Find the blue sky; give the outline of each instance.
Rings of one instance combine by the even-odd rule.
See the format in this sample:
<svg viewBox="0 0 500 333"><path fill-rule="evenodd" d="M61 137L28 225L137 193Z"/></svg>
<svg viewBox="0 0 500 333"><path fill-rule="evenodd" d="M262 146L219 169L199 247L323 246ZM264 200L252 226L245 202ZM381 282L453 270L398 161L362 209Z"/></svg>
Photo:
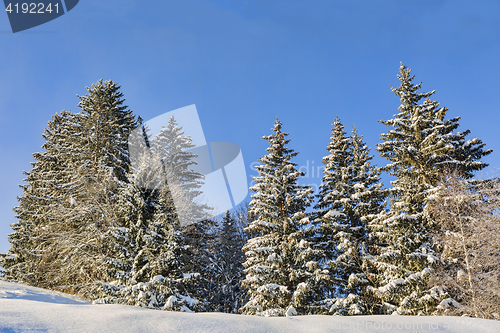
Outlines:
<svg viewBox="0 0 500 333"><path fill-rule="evenodd" d="M249 179L257 174L249 165L265 153L266 143L260 136L269 134L276 116L282 121L284 131L290 133L291 147L301 152L294 162L311 170L304 183L320 184L320 178L316 172L312 178L311 166L319 166L330 136L331 124L337 114L349 131L354 124L372 150L377 166L386 164L374 149L385 127L376 121L391 118L397 111L399 100L390 90L390 85L397 86L399 82L396 76L401 61L413 70L417 81L423 81L422 91L437 90L433 98L449 108L448 117L461 116L461 130L471 129L470 138L480 137L494 152L484 160L492 166L486 172L492 175L500 166L499 113L498 100L500 93L500 2L496 0L476 2L455 0L409 1L266 0L226 1L191 0L173 1L82 0L72 11L55 20L24 32L12 34L6 13L0 15L0 227L0 252L6 252L9 246L5 236L12 231L8 224L15 222L13 211L23 178L22 170L30 170L31 153L41 150L43 129L52 115L65 109L78 111L76 94L85 95L85 88L101 78L118 81L130 108L146 120L184 106L196 104L207 141L225 141L237 143L242 149Z"/></svg>

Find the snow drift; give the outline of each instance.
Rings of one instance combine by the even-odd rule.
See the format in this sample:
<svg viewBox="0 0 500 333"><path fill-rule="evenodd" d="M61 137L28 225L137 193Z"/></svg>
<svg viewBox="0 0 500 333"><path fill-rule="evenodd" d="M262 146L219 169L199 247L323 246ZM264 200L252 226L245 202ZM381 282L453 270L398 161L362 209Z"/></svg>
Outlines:
<svg viewBox="0 0 500 333"><path fill-rule="evenodd" d="M184 313L152 310L121 305L94 305L77 297L57 292L8 282L0 281L0 332L125 332L250 332L254 333L265 332L398 332L420 333L429 332L435 333L454 332L459 333L474 332L495 333L500 332L500 322L474 318L452 317L369 316L353 316L349 317L329 316L307 316L271 318L252 316L216 313Z"/></svg>

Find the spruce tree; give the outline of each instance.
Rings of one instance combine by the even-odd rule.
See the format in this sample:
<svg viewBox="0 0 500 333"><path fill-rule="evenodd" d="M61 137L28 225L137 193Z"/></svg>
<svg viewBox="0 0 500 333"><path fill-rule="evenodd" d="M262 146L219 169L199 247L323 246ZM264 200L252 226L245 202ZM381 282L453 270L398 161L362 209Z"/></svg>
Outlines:
<svg viewBox="0 0 500 333"><path fill-rule="evenodd" d="M247 225L247 218L248 208L247 204L242 204L231 214L228 210L220 221L216 218L188 225L183 230L183 234L188 241L190 260L187 264L187 269L196 270L200 273L200 278L195 283L195 297L206 302L204 311L215 312L237 313L240 307L248 301L246 288L241 286L241 281L244 277L243 264L245 258L241 248L247 241L243 230Z"/></svg>
<svg viewBox="0 0 500 333"><path fill-rule="evenodd" d="M315 286L317 297L313 304L318 307L315 312L322 313L328 313L332 306L335 298L339 294L341 286L342 276L334 273L331 267L333 262L338 255L337 247L338 241L334 236L338 224L334 224L333 219L342 213L338 210L334 210L333 204L341 194L342 190L342 181L347 179L350 171L347 166L350 158L349 147L349 141L343 126L337 116L333 124L332 133L328 147L325 148L331 153L322 159L322 163L325 164L323 179L319 189L318 202L315 206L315 214L314 223L316 232L314 235L314 245L313 245L316 261L321 269L322 277Z"/></svg>
<svg viewBox="0 0 500 333"><path fill-rule="evenodd" d="M90 171L100 166L105 166L112 169L113 174L119 181L126 182L130 164L130 159L128 149L128 142L129 136L134 128L138 126L133 114L124 103L123 93L119 91L120 87L114 81L104 81L101 79L89 88L87 87L88 94L84 96L78 96L80 100L78 105L81 109L82 118L82 124L88 131L87 137L83 138L86 148L83 158L88 164L86 168Z"/></svg>
<svg viewBox="0 0 500 333"><path fill-rule="evenodd" d="M198 202L202 194L200 189L204 181L204 176L198 172L193 170L192 166L197 164L196 159L197 155L189 150L196 146L192 143L192 138L184 134L181 127L177 123L173 116L169 121L151 141L151 152L154 158L159 159L163 165L163 172L167 180L170 194L176 206L176 211L181 224L184 226L191 223L208 219L211 209L209 206Z"/></svg>
<svg viewBox="0 0 500 333"><path fill-rule="evenodd" d="M19 200L21 205L15 209L18 213L18 223L14 224L13 246L10 252L17 255L7 255L8 277L37 286L64 291L91 298L95 291L94 282L102 279L105 274L105 236L109 227L119 225L120 221L115 204L121 189L126 186L129 161L128 156L127 138L135 124L133 114L123 105L124 99L115 82L101 80L88 89L87 96L79 96L81 113L64 112L54 117L44 134L45 142L43 152L35 154L36 161L27 179L28 183L23 189L23 195Z"/></svg>
<svg viewBox="0 0 500 333"><path fill-rule="evenodd" d="M183 239L179 231L179 225L167 191L156 189L141 189L134 184L129 186L128 193L128 202L121 202L127 217L126 222L123 226L110 229L109 235L114 249L113 255L106 259L108 265L109 283L99 282L102 292L94 303L107 303L124 304L157 309L183 311L189 312L198 310L200 305L198 300L192 297L192 282L200 275L196 273L186 273L184 269L184 262L190 258L184 258L185 252L183 244Z"/></svg>
<svg viewBox="0 0 500 333"><path fill-rule="evenodd" d="M317 259L328 272L328 279L323 279L318 285L318 294L322 296L321 302L317 302L320 313L331 313L344 315L373 313L374 303L368 287L373 285L372 278L373 270L368 259L370 248L370 233L367 227L367 220L371 215L379 213L382 209L383 196L378 172L370 162L369 150L354 128L351 138L347 137L343 126L337 116L333 125L331 141L326 149L330 154L322 159L325 165L323 178L318 197L320 202L315 206L316 214L315 224L318 230L315 241L315 252Z"/></svg>
<svg viewBox="0 0 500 333"><path fill-rule="evenodd" d="M180 225L168 182L164 163L148 145L155 145L158 150L162 136L167 136L163 130L158 136L150 140L147 135L148 130L142 125L142 131L134 132L135 138L131 138L130 143L140 143L142 138L146 144L130 147L135 153L136 160L133 166L134 172L129 175L129 184L124 188L117 206L123 219L123 224L109 229L110 246L112 255L107 258L109 280L115 280L109 283L105 280L99 283L102 293L95 303L117 303L158 309L184 311L188 312L200 309L199 301L193 297L192 282L199 277L199 273L184 273L184 262L188 260L180 231ZM189 161L184 161L185 165L189 165Z"/></svg>
<svg viewBox="0 0 500 333"><path fill-rule="evenodd" d="M244 244L244 241L238 229L237 221L228 210L226 212L221 222L221 230L218 236L219 254L220 259L219 264L221 271L219 282L219 295L220 312L236 313L242 304L241 302L244 297L243 292L247 292L240 285L244 275L243 268L243 264L245 257L241 250Z"/></svg>
<svg viewBox="0 0 500 333"><path fill-rule="evenodd" d="M210 312L216 312L221 311L221 302L219 281L222 277L222 270L220 265L219 246L217 238L219 231L219 222L215 219L211 219L189 224L183 227L181 232L187 246L187 252L189 259L186 263L186 270L199 272L200 277L193 282L193 294L195 298L203 301L203 308L199 311Z"/></svg>
<svg viewBox="0 0 500 333"><path fill-rule="evenodd" d="M392 119L380 122L393 128L381 136L383 142L377 145L377 151L391 163L381 169L397 178L392 182L390 211L382 213L369 224L380 241L377 250L381 252L373 262L380 272L377 277L378 288L372 290L383 300L386 313L415 314L432 314L442 299L449 297L441 286L431 286L428 282L433 268L437 263L437 249L432 237L435 226L426 209L428 198L436 192L438 183L445 173L446 169L451 167L471 178L475 170L480 170L486 166L479 159L492 151L483 149L484 145L479 139L464 140L469 131L452 133L458 126L459 118L445 119L446 107L439 108L439 103L428 98L436 92L418 93L421 84L414 84L410 69L401 64L399 78L401 86L392 90L400 99L399 113Z"/></svg>
<svg viewBox="0 0 500 333"><path fill-rule="evenodd" d="M369 221L382 212L385 206L386 191L382 189L383 185L380 180L380 169L371 164L372 156L369 155L370 150L364 142L362 137L357 134L357 130L354 127L351 137L351 153L353 157L352 168L353 190L354 194L351 195L353 210L351 217L351 221L353 240L352 244L354 245L351 251L343 251L347 253L351 252L356 264L351 269L351 273L348 278L348 283L346 287L350 294L359 295L363 309L362 313L367 314L372 314L379 313L379 301L374 295L371 289L376 285L375 278L377 272L375 267L372 262L372 258L376 253L373 246L377 239L368 226ZM350 299L349 295L345 298Z"/></svg>
<svg viewBox="0 0 500 333"><path fill-rule="evenodd" d="M250 300L239 310L246 314L254 314L266 316L282 316L286 313L293 314L303 306L303 300L308 288L306 283L312 274L307 267L307 255L310 251L307 240L303 236L303 230L309 223L305 210L310 204L312 198L311 194L312 190L307 186L298 185L299 177L305 174L296 170L296 164L290 160L298 154L287 147L290 140L285 139L288 134L281 131L282 124L276 119L272 135L262 137L269 142L268 154L259 159L262 164L256 168L260 176L253 178L256 184L250 189L254 192L250 206L250 211L256 217L245 230L251 234L258 235L249 240L243 248L247 259L244 264L246 276L242 283L248 288Z"/></svg>
<svg viewBox="0 0 500 333"><path fill-rule="evenodd" d="M74 205L64 220L71 220L74 227L67 232L78 246L72 246L70 251L59 256L62 262L61 266L68 283L79 295L92 299L97 291L95 282L105 278L105 258L109 256L107 245L109 243L108 230L121 224L123 219L116 204L124 199L119 197L127 186L130 161L128 151L128 138L136 123L133 114L124 103L124 99L119 86L114 82L100 80L87 88L87 95L79 96L81 112L73 115L73 122L82 134L72 138L72 145L80 151L73 160L72 166L79 185L73 193Z"/></svg>
<svg viewBox="0 0 500 333"><path fill-rule="evenodd" d="M45 141L42 147L44 151L33 154L36 161L32 163L33 169L29 172L24 172L26 185L20 185L24 192L18 199L20 205L14 208L18 221L10 226L15 231L7 237L12 246L7 253L1 256L0 265L6 269L5 279L36 286L48 288L53 277L51 272L57 271L50 262L55 254L50 249L55 237L48 231L48 227L54 223L59 224L60 218L57 214L63 209L71 208L71 191L75 186L73 171L70 166L70 162L77 151L73 150L67 136L77 134L71 123L72 113L64 111L60 114L55 114L42 135Z"/></svg>

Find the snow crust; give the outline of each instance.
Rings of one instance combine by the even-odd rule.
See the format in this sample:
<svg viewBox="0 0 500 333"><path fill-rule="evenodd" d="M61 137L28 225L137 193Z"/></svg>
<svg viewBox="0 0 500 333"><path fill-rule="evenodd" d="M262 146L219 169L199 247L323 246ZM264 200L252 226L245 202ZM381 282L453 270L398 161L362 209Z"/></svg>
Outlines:
<svg viewBox="0 0 500 333"><path fill-rule="evenodd" d="M369 316L293 316L293 309L289 313L290 317L273 317L269 318L253 316L217 313L187 313L153 310L129 306L112 304L94 305L77 297L61 293L8 282L0 281L0 332L140 332L250 332L254 333L273 332L376 332L463 333L474 332L493 333L500 332L500 321L458 317Z"/></svg>

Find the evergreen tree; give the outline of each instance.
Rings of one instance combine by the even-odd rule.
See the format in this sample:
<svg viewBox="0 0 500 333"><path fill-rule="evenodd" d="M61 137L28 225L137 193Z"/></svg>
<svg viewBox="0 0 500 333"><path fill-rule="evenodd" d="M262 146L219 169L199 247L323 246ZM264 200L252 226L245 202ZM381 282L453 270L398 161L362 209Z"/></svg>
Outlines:
<svg viewBox="0 0 500 333"><path fill-rule="evenodd" d="M107 301L113 300L135 305L182 310L194 310L199 303L190 297L190 283L198 274L183 274L183 264L186 260L172 194L166 187L165 175L168 169L175 165L181 189L187 192L186 202L194 198L202 176L187 169L195 156L184 151L190 147L191 138L185 138L173 120L152 142L147 136L147 129L132 133L135 121L131 112L123 104L123 96L115 82L101 80L88 89L87 96L79 96L81 113L64 112L53 117L45 133L44 152L35 154L34 169L27 175L28 185L23 186L24 192L17 209L19 220L13 227L15 232L10 236L12 247L7 254L2 256L2 264L6 269L5 278L37 286L79 294L90 299L100 296ZM130 135L140 136L134 140L145 144L130 147L139 151L138 172L131 173L128 140ZM156 157L164 152L164 161Z"/></svg>
<svg viewBox="0 0 500 333"><path fill-rule="evenodd" d="M64 112L54 117L44 134L45 143L43 152L35 154L36 161L27 179L28 183L23 189L23 195L19 200L21 205L15 209L18 213L18 223L14 224L13 246L6 257L7 277L36 286L60 290L91 298L95 290L94 281L101 280L105 274L105 236L109 227L120 223L115 204L121 189L126 186L129 160L128 155L127 138L135 124L132 113L123 104L123 97L114 81L100 81L90 87L86 96L79 96L81 113Z"/></svg>
<svg viewBox="0 0 500 333"><path fill-rule="evenodd" d="M473 172L487 166L478 160L492 151L483 149L484 145L479 139L466 141L465 137L470 131L452 133L458 126L459 118L445 119L447 108L438 108L440 104L428 98L436 91L418 94L421 84L413 84L409 69L401 64L399 78L401 86L392 90L401 100L399 111L394 118L380 123L394 128L382 135L383 142L377 145L377 151L391 163L381 169L398 179L392 182L390 211L382 213L370 223L380 242L377 249L380 253L374 263L380 271L376 280L380 287L372 290L384 301L385 312L405 314L432 314L440 301L448 296L442 287L429 285L428 280L437 261L436 248L432 237L435 226L426 209L427 199L436 191L438 182L450 166L471 177ZM423 104L417 104L423 99Z"/></svg>
<svg viewBox="0 0 500 333"><path fill-rule="evenodd" d="M68 141L68 135L76 134L71 123L71 113L64 111L60 114L54 115L44 131L43 137L45 141L43 147L44 151L33 154L35 159L31 172L24 172L27 184L19 186L24 190L22 196L18 197L19 205L13 210L16 212L18 221L10 226L15 231L7 237L12 246L7 253L1 256L0 265L6 269L4 279L41 287L51 287L47 283L53 279L46 279L46 275L52 275L53 265L48 263L55 254L50 251L50 244L54 243L54 235L47 231L48 226L59 221L58 211L71 207L71 190L75 185L73 171L70 167L70 161L75 152Z"/></svg>
<svg viewBox="0 0 500 333"><path fill-rule="evenodd" d="M325 164L323 179L317 196L319 200L315 207L315 216L314 223L315 227L314 242L315 258L318 263L318 267L322 269L321 273L323 278L317 282L315 287L317 296L313 303L318 307L315 312L324 313L328 313L332 306L336 297L341 291L341 286L342 276L335 274L331 268L332 263L338 255L337 247L338 241L334 235L338 225L333 221L341 212L333 209L333 204L339 197L342 191L341 187L344 180L347 180L349 173L348 165L350 157L349 148L349 140L339 119L336 117L332 130L332 135L329 145L325 148L331 153L327 156L321 161Z"/></svg>
<svg viewBox="0 0 500 333"><path fill-rule="evenodd" d="M100 80L87 88L88 94L84 96L79 96L81 112L72 116L73 126L80 130L77 136L67 135L73 149L79 150L71 160L71 167L78 186L74 188L72 195L72 209L59 217L59 224L66 226L65 233L60 236L60 244L67 244L71 240L68 246L61 246L56 243L54 249L58 254L54 261L59 263L61 281L57 289L77 293L92 300L97 290L95 282L105 278L105 258L110 255L107 251L108 240L107 235L109 228L120 225L122 218L119 214L116 203L123 200L120 196L128 182L127 175L129 171L128 138L136 123L132 112L124 104L124 99L119 86L114 82ZM56 232L61 228L52 223Z"/></svg>
<svg viewBox="0 0 500 333"><path fill-rule="evenodd" d="M220 274L219 285L220 291L219 295L220 312L236 313L241 306L242 299L244 298L243 292L247 291L239 285L244 276L243 265L245 257L241 250L244 244L244 240L238 229L237 220L232 217L229 211L226 212L222 220L222 229L218 236L219 252L219 266L221 270Z"/></svg>
<svg viewBox="0 0 500 333"><path fill-rule="evenodd" d="M173 116L169 121L151 141L151 152L154 158L160 159L163 165L163 170L167 180L170 194L175 204L178 217L182 226L195 222L208 219L211 209L208 205L201 204L197 201L202 193L200 188L203 184L204 176L192 169L193 165L197 164L196 159L197 155L189 150L195 147L190 137L185 135L181 128L177 123Z"/></svg>
<svg viewBox="0 0 500 333"><path fill-rule="evenodd" d="M147 135L148 130L142 125L142 131L134 132L135 137L131 138L130 143L146 142L137 146L132 144L130 149L134 151L136 160L133 166L135 170L129 177L130 182L120 196L123 201L117 203L124 221L121 225L111 228L108 233L111 240L112 255L107 259L109 280L116 279L110 283L100 282L102 293L95 303L118 303L158 309L184 311L188 312L200 309L201 303L193 297L193 281L199 277L199 273L185 273L183 263L187 260L183 237L180 233L180 226L167 178L163 161L156 155L161 146L162 139L167 135L165 129L150 141ZM148 143L155 145L156 151L150 150ZM189 161L184 161L186 166L190 165ZM142 141L136 139L148 139Z"/></svg>
<svg viewBox="0 0 500 333"><path fill-rule="evenodd" d="M159 309L191 312L199 309L199 301L192 297L192 282L200 275L196 273L185 273L184 262L190 258L184 258L185 250L177 221L167 191L156 189L140 189L135 184L129 186L129 201L121 203L126 210L127 221L123 226L110 229L110 237L115 251L111 257L107 258L109 278L115 280L109 283L101 282L102 293L95 303L111 303L124 304Z"/></svg>
<svg viewBox="0 0 500 333"><path fill-rule="evenodd" d="M322 300L318 303L320 312L332 313L344 315L349 314L365 314L373 312L374 306L372 296L368 289L372 284L373 269L368 259L370 248L370 233L366 225L368 216L379 213L382 209L383 196L378 171L370 163L369 149L354 129L351 137L347 137L343 126L337 116L333 125L331 141L327 149L330 154L322 159L325 165L323 180L319 191L315 223L319 231L316 236L315 252L319 262L328 272L328 279L323 279L318 285L319 289L318 294L322 296Z"/></svg>
<svg viewBox="0 0 500 333"><path fill-rule="evenodd" d="M132 112L127 106L123 105L124 101L123 94L119 91L120 87L114 81L104 81L101 79L89 88L87 87L88 94L84 96L78 96L80 100L78 105L81 109L82 116L81 119L82 125L88 132L87 136L82 140L86 148L83 159L87 164L87 171L95 171L100 166L105 166L112 169L113 174L119 181L127 182L127 175L129 171L130 161L128 149L128 139L133 129L137 127L137 123ZM91 179L93 177L86 175Z"/></svg>
<svg viewBox="0 0 500 333"><path fill-rule="evenodd" d="M243 249L247 258L244 264L246 277L243 281L244 286L248 288L250 300L240 310L245 314L256 314L266 316L282 316L286 313L295 313L295 309L299 309L304 306L303 301L306 295L308 287L307 282L312 274L307 267L307 255L311 252L307 240L303 236L303 230L309 223L305 209L310 203L312 198L311 194L312 190L307 186L298 186L298 178L304 174L296 170L296 164L290 160L298 154L287 147L290 140L285 139L288 134L281 131L282 123L276 120L272 135L262 137L269 142L270 147L266 149L268 154L259 159L263 164L256 167L260 176L253 178L256 184L250 189L254 192L250 206L250 211L257 217L245 230L252 234L258 235L247 242Z"/></svg>
<svg viewBox="0 0 500 333"><path fill-rule="evenodd" d="M234 214L227 212L222 220L218 221L213 219L192 224L185 227L183 232L189 243L191 259L187 266L191 269L197 269L201 276L196 282L195 291L195 297L206 301L204 311L215 312L237 313L239 308L248 301L245 287L241 287L241 281L244 277L243 269L244 255L240 249L246 241L243 228L247 226L247 209L245 205L240 205Z"/></svg>
<svg viewBox="0 0 500 333"><path fill-rule="evenodd" d="M220 275L218 248L217 236L218 232L218 224L215 219L212 219L189 224L182 228L182 234L188 247L187 252L190 260L185 262L187 271L195 271L200 273L200 278L193 282L194 297L203 301L203 308L199 311L211 312L215 312L220 309L219 302L219 287L218 282Z"/></svg>

